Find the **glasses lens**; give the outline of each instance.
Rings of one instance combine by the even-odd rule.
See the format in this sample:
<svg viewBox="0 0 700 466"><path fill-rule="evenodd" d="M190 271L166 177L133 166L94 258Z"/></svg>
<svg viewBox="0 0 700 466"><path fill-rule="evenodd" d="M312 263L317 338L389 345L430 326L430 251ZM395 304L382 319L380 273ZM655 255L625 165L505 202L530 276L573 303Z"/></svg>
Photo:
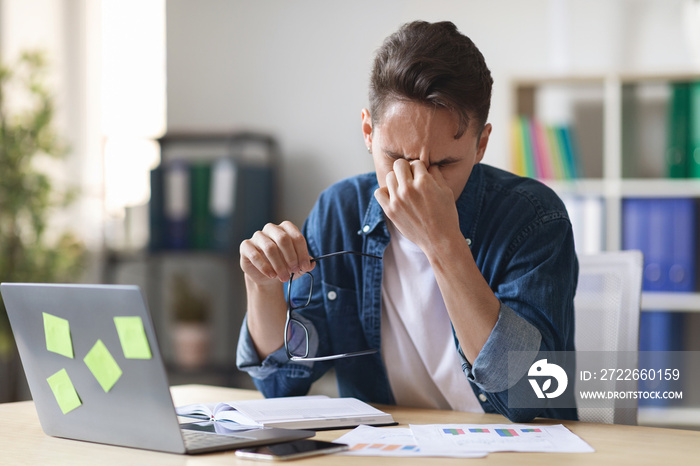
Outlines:
<svg viewBox="0 0 700 466"><path fill-rule="evenodd" d="M288 346L288 350L291 355L297 357L306 357L308 354L308 333L306 328L302 324L295 320L290 320L288 330L287 338Z"/></svg>
<svg viewBox="0 0 700 466"><path fill-rule="evenodd" d="M309 273L298 276L294 276L290 285L291 289L291 300L292 308L302 308L309 305L311 297L313 282L312 276Z"/></svg>

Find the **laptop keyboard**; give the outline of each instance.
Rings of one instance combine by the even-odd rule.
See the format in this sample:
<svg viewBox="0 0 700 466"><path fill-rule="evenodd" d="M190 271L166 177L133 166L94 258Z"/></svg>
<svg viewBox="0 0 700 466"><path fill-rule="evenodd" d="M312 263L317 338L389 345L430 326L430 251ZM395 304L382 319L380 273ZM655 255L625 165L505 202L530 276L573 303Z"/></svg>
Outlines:
<svg viewBox="0 0 700 466"><path fill-rule="evenodd" d="M218 446L235 444L243 440L250 440L250 437L240 437L232 435L219 435L194 431L192 430L183 429L181 430L185 446L189 450L193 450Z"/></svg>

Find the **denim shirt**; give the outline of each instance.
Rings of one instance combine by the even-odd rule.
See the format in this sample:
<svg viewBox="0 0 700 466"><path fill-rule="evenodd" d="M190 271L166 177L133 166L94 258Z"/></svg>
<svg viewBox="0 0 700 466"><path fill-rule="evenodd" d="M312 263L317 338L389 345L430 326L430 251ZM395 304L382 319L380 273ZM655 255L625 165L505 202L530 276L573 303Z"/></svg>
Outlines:
<svg viewBox="0 0 700 466"><path fill-rule="evenodd" d="M456 204L461 232L470 246L476 264L501 304L498 319L484 346L474 361L466 361L453 330L455 344L465 375L465 390L472 389L486 413L499 412L514 422L526 422L538 416L562 419L577 419L576 408L509 408L507 390L532 390L524 377L540 351L574 351L574 325L573 302L578 275L572 230L564 204L549 188L534 180L523 178L484 164L477 164ZM344 255L322 260L314 268L314 286L311 305L297 313L304 320L310 332L310 357L380 348L382 261L362 256ZM340 396L348 396L375 403L395 404L381 352L372 355L319 362L289 361L283 347L260 362L244 320L241 330L237 358L237 366L250 374L259 390L267 397L302 395L307 393L312 383L333 367L336 373ZM370 173L340 181L322 193L302 229L312 257L337 251L352 250L381 256L390 241L383 212L373 195L378 186L375 173ZM512 351L522 359L517 366L523 368L514 387L508 374L508 354Z"/></svg>

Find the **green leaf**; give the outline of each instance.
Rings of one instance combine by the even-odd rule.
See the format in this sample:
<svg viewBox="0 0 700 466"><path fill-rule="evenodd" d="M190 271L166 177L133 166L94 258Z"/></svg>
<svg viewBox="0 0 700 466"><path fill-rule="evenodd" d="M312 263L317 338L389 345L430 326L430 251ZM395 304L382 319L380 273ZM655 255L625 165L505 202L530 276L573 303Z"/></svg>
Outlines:
<svg viewBox="0 0 700 466"><path fill-rule="evenodd" d="M69 231L53 236L59 239L49 244L46 233L52 213L57 209L64 208L77 198L78 189L70 187L62 191L56 190L49 175L36 170L37 156L49 156L60 159L68 153L68 146L54 126L55 108L54 98L47 85L47 78L50 71L48 56L44 51L30 50L22 53L19 59L12 63L0 64L0 281L35 282L68 282L80 276L85 264L85 249L81 241ZM5 357L14 350L4 307L0 299L0 357ZM8 107L5 96L16 92L26 104L20 110Z"/></svg>

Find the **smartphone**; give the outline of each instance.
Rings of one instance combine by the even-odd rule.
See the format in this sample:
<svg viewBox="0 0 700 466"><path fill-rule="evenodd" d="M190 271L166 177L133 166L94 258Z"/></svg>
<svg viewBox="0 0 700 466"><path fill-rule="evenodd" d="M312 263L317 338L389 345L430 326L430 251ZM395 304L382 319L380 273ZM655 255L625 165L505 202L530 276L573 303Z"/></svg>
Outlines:
<svg viewBox="0 0 700 466"><path fill-rule="evenodd" d="M244 458L266 460L288 460L343 451L348 449L348 445L324 441L306 439L257 447L239 449L235 451L236 455Z"/></svg>

